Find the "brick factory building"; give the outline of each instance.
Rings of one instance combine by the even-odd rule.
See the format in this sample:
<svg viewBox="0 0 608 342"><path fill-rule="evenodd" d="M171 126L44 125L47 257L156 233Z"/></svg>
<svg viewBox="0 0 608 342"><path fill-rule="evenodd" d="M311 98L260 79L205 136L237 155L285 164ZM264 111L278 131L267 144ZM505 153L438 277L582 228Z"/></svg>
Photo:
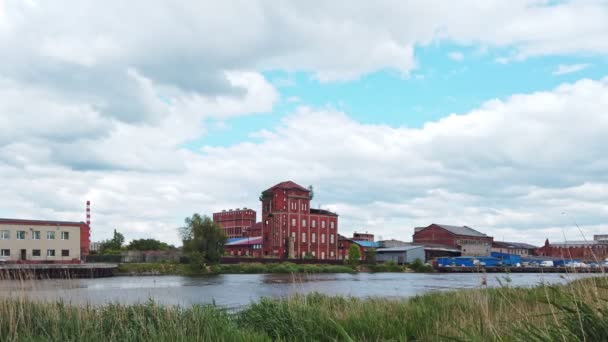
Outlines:
<svg viewBox="0 0 608 342"><path fill-rule="evenodd" d="M374 240L374 234L370 234L366 232L367 233L362 233L354 232L353 235L353 240L364 241L369 241L373 242Z"/></svg>
<svg viewBox="0 0 608 342"><path fill-rule="evenodd" d="M254 226L256 222L256 213L254 210L246 208L242 209L238 208L235 210L225 210L213 214L213 221L221 226L224 230L228 238L239 238L245 236L256 236L246 232L249 228Z"/></svg>
<svg viewBox="0 0 608 342"><path fill-rule="evenodd" d="M310 202L312 198L312 191L291 181L287 181L278 184L262 192L260 198L262 205L263 255L267 256L285 258L301 258L310 257L320 259L337 259L338 243L338 215L327 210L315 209L310 208Z"/></svg>
<svg viewBox="0 0 608 342"><path fill-rule="evenodd" d="M90 238L90 213L89 202L87 202L87 222L48 221L44 220L4 219L0 219L0 260L9 263L80 263L89 254Z"/></svg>
<svg viewBox="0 0 608 342"><path fill-rule="evenodd" d="M462 256L485 256L490 255L493 238L476 230L466 226L457 226L437 224L432 224L427 227L416 227L413 237L413 243L418 244L429 244L440 245L460 249Z"/></svg>
<svg viewBox="0 0 608 342"><path fill-rule="evenodd" d="M601 262L608 257L608 235L594 235L594 240L576 241L569 241L557 243L550 243L548 239L545 242L544 246L540 247L536 251L539 256L547 256L556 258L571 259L580 259L586 261L597 261Z"/></svg>

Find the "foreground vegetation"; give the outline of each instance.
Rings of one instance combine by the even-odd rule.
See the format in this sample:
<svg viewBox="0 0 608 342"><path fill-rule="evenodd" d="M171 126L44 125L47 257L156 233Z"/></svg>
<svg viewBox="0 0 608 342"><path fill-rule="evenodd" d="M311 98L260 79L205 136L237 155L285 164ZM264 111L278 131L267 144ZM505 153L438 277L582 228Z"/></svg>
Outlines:
<svg viewBox="0 0 608 342"><path fill-rule="evenodd" d="M315 294L284 299L265 299L234 314L213 306L194 306L190 308L165 307L151 303L133 306L111 305L100 307L73 307L58 303L43 304L14 299L0 300L0 335L6 341L36 341L40 340L91 341L268 341L276 340L311 341L353 341L408 340L431 341L444 340L499 341L604 341L608 340L608 277L580 280L565 286L542 286L530 289L504 287L492 289L465 290L428 294L407 300L343 298Z"/></svg>

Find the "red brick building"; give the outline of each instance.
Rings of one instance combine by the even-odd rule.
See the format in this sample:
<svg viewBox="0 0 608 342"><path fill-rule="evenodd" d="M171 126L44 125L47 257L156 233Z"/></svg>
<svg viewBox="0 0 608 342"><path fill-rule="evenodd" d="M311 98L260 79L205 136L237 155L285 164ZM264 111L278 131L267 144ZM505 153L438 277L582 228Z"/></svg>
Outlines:
<svg viewBox="0 0 608 342"><path fill-rule="evenodd" d="M426 244L441 245L459 249L463 255L483 256L490 255L493 238L476 230L466 226L457 226L438 224L432 224L427 227L417 227L413 236L413 243L418 244Z"/></svg>
<svg viewBox="0 0 608 342"><path fill-rule="evenodd" d="M569 241L551 244L547 238L544 245L536 250L538 256L548 256L556 258L571 259L579 259L583 261L602 261L608 257L608 239L603 238L603 235L595 235L594 240L584 241Z"/></svg>
<svg viewBox="0 0 608 342"><path fill-rule="evenodd" d="M309 256L319 259L337 259L338 241L338 215L326 210L309 208L312 195L311 191L291 181L287 181L278 184L262 192L260 198L262 205L263 255L268 256L286 258L302 258Z"/></svg>
<svg viewBox="0 0 608 342"><path fill-rule="evenodd" d="M371 240L356 240L354 236L352 239L339 235L338 258L340 260L349 260L349 254L350 246L354 244L359 245L360 255L360 260L366 260L367 253L378 248L380 244ZM356 236L355 234L352 235Z"/></svg>
<svg viewBox="0 0 608 342"><path fill-rule="evenodd" d="M354 232L353 235L353 240L364 241L369 241L373 242L374 240L374 234L370 234L366 232L367 233L362 233Z"/></svg>
<svg viewBox="0 0 608 342"><path fill-rule="evenodd" d="M256 213L254 210L246 208L242 209L238 208L235 210L225 210L213 214L213 221L223 227L228 238L236 238L251 235L245 233L247 229L254 226L256 222Z"/></svg>

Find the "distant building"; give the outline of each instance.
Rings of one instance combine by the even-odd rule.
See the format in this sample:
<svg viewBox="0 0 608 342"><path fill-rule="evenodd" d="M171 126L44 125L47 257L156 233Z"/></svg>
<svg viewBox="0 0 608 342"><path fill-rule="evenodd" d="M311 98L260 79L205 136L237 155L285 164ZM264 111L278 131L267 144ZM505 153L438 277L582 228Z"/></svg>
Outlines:
<svg viewBox="0 0 608 342"><path fill-rule="evenodd" d="M379 248L376 249L376 260L379 262L384 262L391 261L400 264L411 263L418 259L423 262L425 262L425 255L424 246L407 246L403 247Z"/></svg>
<svg viewBox="0 0 608 342"><path fill-rule="evenodd" d="M360 260L366 260L367 253L379 247L379 243L372 241L354 240L340 235L338 239L339 243L338 248L338 260L349 260L349 250L351 245L355 244L359 246L360 254Z"/></svg>
<svg viewBox="0 0 608 342"><path fill-rule="evenodd" d="M256 221L256 213L254 210L246 208L242 209L238 208L234 210L225 210L213 214L213 221L221 226L224 230L228 238L239 238L244 236L246 230L255 225Z"/></svg>
<svg viewBox="0 0 608 342"><path fill-rule="evenodd" d="M576 241L568 241L557 243L550 243L548 239L546 240L544 245L536 250L537 255L542 256L546 256L565 259L572 259L574 258L586 261L602 261L608 257L608 240L604 239L606 235L594 235L594 240Z"/></svg>
<svg viewBox="0 0 608 342"><path fill-rule="evenodd" d="M492 243L492 247L491 251L494 252L508 254L518 255L526 257L528 256L535 255L535 251L537 247L526 243L512 242L495 241Z"/></svg>
<svg viewBox="0 0 608 342"><path fill-rule="evenodd" d="M437 244L460 250L463 256L485 256L490 255L493 238L474 229L466 226L458 226L438 224L432 224L427 227L417 227L413 236L413 244Z"/></svg>
<svg viewBox="0 0 608 342"><path fill-rule="evenodd" d="M312 191L291 181L287 181L278 184L262 192L260 199L262 206L263 256L286 258L303 258L310 257L320 259L337 259L338 245L338 215L327 210L315 209L310 207Z"/></svg>
<svg viewBox="0 0 608 342"><path fill-rule="evenodd" d="M353 240L364 241L374 241L374 234L365 233L361 233L355 232L353 235Z"/></svg>
<svg viewBox="0 0 608 342"><path fill-rule="evenodd" d="M89 254L90 224L80 222L33 220L13 219L0 219L0 260L11 263L80 263Z"/></svg>
<svg viewBox="0 0 608 342"><path fill-rule="evenodd" d="M231 256L249 256L257 258L261 258L262 254L263 244L262 246L263 239L260 235L259 237L243 238L233 238L225 245L226 253Z"/></svg>
<svg viewBox="0 0 608 342"><path fill-rule="evenodd" d="M90 245L90 249L89 247L90 252L97 252L101 251L101 248L103 243L101 242L91 242Z"/></svg>
<svg viewBox="0 0 608 342"><path fill-rule="evenodd" d="M408 246L412 244L410 242L406 242L394 239L389 239L391 240L382 240L378 241L379 248L384 248L401 247Z"/></svg>

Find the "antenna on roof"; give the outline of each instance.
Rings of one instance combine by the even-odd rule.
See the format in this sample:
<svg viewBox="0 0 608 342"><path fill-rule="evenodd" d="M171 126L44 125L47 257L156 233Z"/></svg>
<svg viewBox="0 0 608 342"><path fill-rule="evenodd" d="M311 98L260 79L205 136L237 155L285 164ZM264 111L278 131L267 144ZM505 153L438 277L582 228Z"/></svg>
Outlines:
<svg viewBox="0 0 608 342"><path fill-rule="evenodd" d="M91 201L87 200L86 205L86 222L89 227L91 223L90 205L90 202Z"/></svg>

